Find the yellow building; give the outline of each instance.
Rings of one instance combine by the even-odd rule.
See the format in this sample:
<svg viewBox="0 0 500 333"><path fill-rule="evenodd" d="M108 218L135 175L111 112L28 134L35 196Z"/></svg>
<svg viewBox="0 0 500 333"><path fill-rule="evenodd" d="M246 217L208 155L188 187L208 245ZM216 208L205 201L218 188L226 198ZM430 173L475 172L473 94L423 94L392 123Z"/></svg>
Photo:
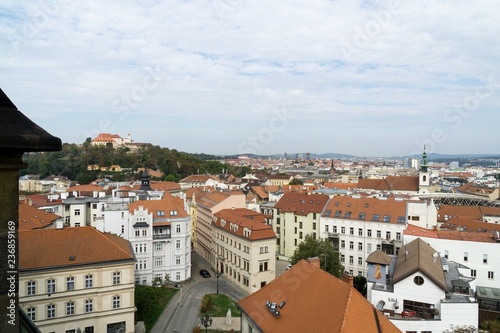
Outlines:
<svg viewBox="0 0 500 333"><path fill-rule="evenodd" d="M134 332L134 314L135 310L134 299L134 256L128 241L112 234L102 233L91 227L28 230L19 232L19 303L30 319L34 321L42 333L55 332L76 332L80 329L84 333L111 332Z"/></svg>

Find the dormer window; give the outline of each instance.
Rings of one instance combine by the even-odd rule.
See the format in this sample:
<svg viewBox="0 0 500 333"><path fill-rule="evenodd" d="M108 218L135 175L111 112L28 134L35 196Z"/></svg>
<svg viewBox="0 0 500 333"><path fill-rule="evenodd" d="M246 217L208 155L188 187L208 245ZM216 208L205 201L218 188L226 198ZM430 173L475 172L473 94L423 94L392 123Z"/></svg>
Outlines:
<svg viewBox="0 0 500 333"><path fill-rule="evenodd" d="M179 213L175 210L171 210L170 212L170 216L177 216L178 214Z"/></svg>
<svg viewBox="0 0 500 333"><path fill-rule="evenodd" d="M157 211L157 216L165 216L165 211L161 210Z"/></svg>

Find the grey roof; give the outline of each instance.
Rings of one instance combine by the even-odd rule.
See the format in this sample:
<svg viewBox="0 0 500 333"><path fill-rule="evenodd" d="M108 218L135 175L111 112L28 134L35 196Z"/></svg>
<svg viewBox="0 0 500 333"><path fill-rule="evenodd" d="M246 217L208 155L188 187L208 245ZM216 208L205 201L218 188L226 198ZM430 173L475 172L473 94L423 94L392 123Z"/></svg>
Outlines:
<svg viewBox="0 0 500 333"><path fill-rule="evenodd" d="M145 222L136 222L133 226L134 228L141 227L149 227L149 224Z"/></svg>
<svg viewBox="0 0 500 333"><path fill-rule="evenodd" d="M445 291L448 291L440 256L432 247L419 238L417 238L400 249L393 277L393 282L394 284L417 272L421 272L433 281L437 285Z"/></svg>
<svg viewBox="0 0 500 333"><path fill-rule="evenodd" d="M389 265L391 262L391 257L384 252L380 250L376 250L369 255L366 260L367 263L379 264L384 265Z"/></svg>

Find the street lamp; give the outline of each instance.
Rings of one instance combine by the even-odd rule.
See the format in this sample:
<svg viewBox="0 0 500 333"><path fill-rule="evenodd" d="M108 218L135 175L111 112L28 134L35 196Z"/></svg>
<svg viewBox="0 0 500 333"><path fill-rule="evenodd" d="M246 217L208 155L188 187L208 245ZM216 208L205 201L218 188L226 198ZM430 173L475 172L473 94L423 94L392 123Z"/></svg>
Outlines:
<svg viewBox="0 0 500 333"><path fill-rule="evenodd" d="M217 282L217 294L219 294L219 278L221 274L219 271L216 271L215 276L216 274Z"/></svg>
<svg viewBox="0 0 500 333"><path fill-rule="evenodd" d="M202 326L205 327L206 331L206 333L208 332L208 326L209 328L212 324L213 319L208 316L208 314L204 314L206 315L200 318Z"/></svg>

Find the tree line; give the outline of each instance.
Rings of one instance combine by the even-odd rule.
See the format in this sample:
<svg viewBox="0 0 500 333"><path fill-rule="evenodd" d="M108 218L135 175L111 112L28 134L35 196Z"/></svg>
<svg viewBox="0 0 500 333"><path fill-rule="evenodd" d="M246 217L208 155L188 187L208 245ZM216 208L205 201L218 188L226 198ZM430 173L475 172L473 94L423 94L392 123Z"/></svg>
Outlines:
<svg viewBox="0 0 500 333"><path fill-rule="evenodd" d="M81 184L86 184L100 177L108 177L115 181L124 181L138 179L141 175L136 173L138 168L148 168L160 171L165 175L160 180L177 182L183 178L193 174L221 174L223 169L237 177L243 176L250 169L246 167L234 167L226 164L218 157L205 154L191 154L163 147L151 145L146 146L134 152L127 148L114 148L110 146L94 146L90 144L90 137L82 144L63 143L61 151L26 153L23 159L28 168L20 170L20 176L28 174L37 174L42 179L52 175L64 176ZM100 171L87 169L88 165L98 165L102 167L109 167L113 165L117 165L128 170L123 172Z"/></svg>

